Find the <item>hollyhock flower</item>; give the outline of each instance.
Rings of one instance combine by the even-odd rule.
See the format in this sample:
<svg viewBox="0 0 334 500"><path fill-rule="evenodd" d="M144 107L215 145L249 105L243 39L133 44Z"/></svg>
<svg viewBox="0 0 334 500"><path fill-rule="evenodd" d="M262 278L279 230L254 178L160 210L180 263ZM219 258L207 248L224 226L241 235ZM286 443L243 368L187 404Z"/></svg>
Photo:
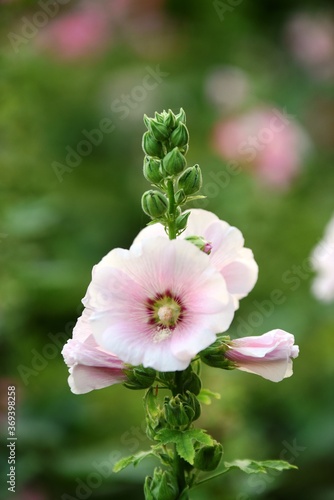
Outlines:
<svg viewBox="0 0 334 500"><path fill-rule="evenodd" d="M78 394L83 394L93 390L102 388L125 381L126 377L123 371L125 367L123 362L111 353L105 351L98 346L92 334L89 318L92 312L85 309L82 315L78 320L73 332L73 338L69 340L62 350L63 357L69 368L70 375L68 379L69 385L73 393Z"/></svg>
<svg viewBox="0 0 334 500"><path fill-rule="evenodd" d="M302 162L310 144L306 134L296 122L275 109L259 108L239 116L234 117L218 122L213 130L213 148L225 159L239 162L245 167L249 169L264 183L279 189L287 188L300 171Z"/></svg>
<svg viewBox="0 0 334 500"><path fill-rule="evenodd" d="M239 370L259 375L266 379L274 382L278 382L292 375L292 359L297 357L299 353L299 347L294 344L294 336L280 329L276 329L257 337L245 337L228 342L229 348L225 353L225 357L234 362Z"/></svg>
<svg viewBox="0 0 334 500"><path fill-rule="evenodd" d="M316 298L325 302L329 302L334 300L334 216L330 221L325 230L324 238L314 249L311 256L311 260L313 267L317 274L312 286L312 291Z"/></svg>
<svg viewBox="0 0 334 500"><path fill-rule="evenodd" d="M229 327L234 314L234 308L223 277L210 263L209 257L187 241L166 239L157 237L144 240L133 245L130 250L114 249L93 269L92 281L82 302L93 311L89 319L93 333L97 342L103 349L112 352L125 362L135 366L142 364L145 368L149 367L164 372L169 371L184 370L198 353L215 341L216 335Z"/></svg>
<svg viewBox="0 0 334 500"><path fill-rule="evenodd" d="M235 310L239 307L239 300L246 296L252 289L257 281L258 271L258 267L254 259L252 251L248 248L244 248L244 239L240 230L219 219L216 215L208 211L200 209L191 209L186 230L181 234L180 238L187 238L195 235L203 237L207 242L207 247L202 249L208 253L212 265L221 273L226 283L227 289L233 300ZM161 224L155 224L146 227L140 232L134 241L134 245L146 238L161 236L167 238L164 228Z"/></svg>
<svg viewBox="0 0 334 500"><path fill-rule="evenodd" d="M208 99L216 108L218 107L226 111L230 111L239 107L246 101L250 93L250 82L245 72L241 68L230 66L222 66L211 71L205 81L205 92Z"/></svg>

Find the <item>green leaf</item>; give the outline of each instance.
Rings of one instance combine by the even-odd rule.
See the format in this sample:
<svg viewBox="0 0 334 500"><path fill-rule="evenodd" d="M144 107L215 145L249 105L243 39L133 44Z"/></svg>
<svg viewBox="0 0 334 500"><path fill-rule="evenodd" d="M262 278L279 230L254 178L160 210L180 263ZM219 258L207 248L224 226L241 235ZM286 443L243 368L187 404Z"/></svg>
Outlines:
<svg viewBox="0 0 334 500"><path fill-rule="evenodd" d="M233 462L225 462L224 465L226 469L224 472L228 472L230 470L234 468L241 470L247 474L260 473L266 473L270 470L275 470L279 471L291 469L297 469L297 467L288 463L288 462L277 460L257 461L246 459L242 460L237 460Z"/></svg>
<svg viewBox="0 0 334 500"><path fill-rule="evenodd" d="M213 439L201 429L191 429L182 431L173 429L161 429L157 434L156 439L160 441L163 444L175 444L178 455L193 466L195 454L194 442L199 442L206 445L212 445Z"/></svg>
<svg viewBox="0 0 334 500"><path fill-rule="evenodd" d="M221 396L219 393L213 392L208 389L202 389L200 393L197 397L201 404L210 405L212 402L212 398L220 400Z"/></svg>
<svg viewBox="0 0 334 500"><path fill-rule="evenodd" d="M142 451L130 456L124 458L120 460L114 465L113 470L115 473L119 472L125 468L132 464L134 467L138 465L143 459L149 456L153 456L155 455L153 451L149 450L150 451Z"/></svg>

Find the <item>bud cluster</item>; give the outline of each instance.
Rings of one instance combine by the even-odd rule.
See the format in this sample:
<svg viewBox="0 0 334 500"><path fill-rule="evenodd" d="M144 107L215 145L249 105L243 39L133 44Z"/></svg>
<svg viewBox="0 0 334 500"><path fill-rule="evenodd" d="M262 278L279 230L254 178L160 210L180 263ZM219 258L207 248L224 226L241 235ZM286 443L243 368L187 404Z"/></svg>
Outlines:
<svg viewBox="0 0 334 500"><path fill-rule="evenodd" d="M160 113L155 113L155 118L144 117L144 122L148 130L144 133L142 144L145 155L143 167L143 173L147 181L157 188L146 191L142 197L142 210L156 222L162 222L172 240L186 228L188 213L182 214L181 206L195 198L202 185L202 175L199 165L187 167L186 155L189 145L189 134L187 129L185 112L182 108L176 116L171 110Z"/></svg>

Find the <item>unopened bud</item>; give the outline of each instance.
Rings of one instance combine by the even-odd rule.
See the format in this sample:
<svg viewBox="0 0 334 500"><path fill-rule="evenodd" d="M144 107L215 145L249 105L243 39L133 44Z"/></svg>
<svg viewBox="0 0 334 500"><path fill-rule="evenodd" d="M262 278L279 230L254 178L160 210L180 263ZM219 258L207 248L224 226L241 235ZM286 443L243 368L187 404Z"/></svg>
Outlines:
<svg viewBox="0 0 334 500"><path fill-rule="evenodd" d="M184 403L182 401L180 395L175 397L171 398L166 397L164 404L164 411L166 422L173 427L177 427L184 426L188 425L192 420L192 419L188 417L188 412L186 411Z"/></svg>
<svg viewBox="0 0 334 500"><path fill-rule="evenodd" d="M186 115L184 110L182 109L184 108L180 108L180 112L175 116L176 120L177 123L181 123L186 124Z"/></svg>
<svg viewBox="0 0 334 500"><path fill-rule="evenodd" d="M124 370L127 376L127 380L124 384L127 388L135 390L144 389L150 387L154 383L156 375L156 370L149 368L144 368L140 365L139 367L131 368Z"/></svg>
<svg viewBox="0 0 334 500"><path fill-rule="evenodd" d="M185 239L193 244L202 251L207 254L210 254L212 249L212 244L200 236L188 236L190 237L186 237Z"/></svg>
<svg viewBox="0 0 334 500"><path fill-rule="evenodd" d="M180 498L179 493L179 489L177 481L175 475L168 471L163 471L159 468L155 468L153 477L147 476L145 480L144 488L145 500L176 500Z"/></svg>
<svg viewBox="0 0 334 500"><path fill-rule="evenodd" d="M169 109L164 121L166 126L171 130L173 130L176 126L176 118L173 112Z"/></svg>
<svg viewBox="0 0 334 500"><path fill-rule="evenodd" d="M142 143L142 147L145 153L150 156L161 158L163 157L163 151L162 144L153 137L151 133L147 131L147 132L144 133Z"/></svg>
<svg viewBox="0 0 334 500"><path fill-rule="evenodd" d="M166 197L160 192L156 190L149 190L144 193L142 197L142 208L144 212L152 218L158 218L162 216L166 213L168 206L168 202Z"/></svg>
<svg viewBox="0 0 334 500"><path fill-rule="evenodd" d="M215 441L213 446L202 446L196 453L194 461L194 466L198 469L204 471L211 471L215 470L218 466L221 460L223 453L223 448L221 444Z"/></svg>
<svg viewBox="0 0 334 500"><path fill-rule="evenodd" d="M187 128L184 124L184 123L180 122L176 128L172 133L170 137L170 141L172 146L175 147L182 147L187 145L189 141L189 134Z"/></svg>
<svg viewBox="0 0 334 500"><path fill-rule="evenodd" d="M177 147L176 147L164 157L162 161L163 169L170 175L176 175L182 172L186 166L186 160L182 153L181 153Z"/></svg>
<svg viewBox="0 0 334 500"><path fill-rule="evenodd" d="M200 167L196 164L195 166L187 168L182 174L178 180L178 185L179 189L183 189L186 195L190 195L194 194L199 191L202 185L202 176Z"/></svg>
<svg viewBox="0 0 334 500"><path fill-rule="evenodd" d="M145 179L154 184L159 184L159 183L163 178L163 176L160 170L161 162L160 160L151 157L145 156L144 161L143 168L143 172Z"/></svg>
<svg viewBox="0 0 334 500"><path fill-rule="evenodd" d="M170 132L167 126L160 122L152 119L150 119L149 124L149 129L152 134L156 140L161 141L161 142L165 140L169 137L170 133Z"/></svg>
<svg viewBox="0 0 334 500"><path fill-rule="evenodd" d="M181 205L186 202L187 197L183 190L183 189L179 190L175 193L175 202L177 205Z"/></svg>
<svg viewBox="0 0 334 500"><path fill-rule="evenodd" d="M190 212L185 212L187 213L183 213L177 217L175 222L176 226L176 229L178 232L183 230L186 228L188 219L190 214Z"/></svg>

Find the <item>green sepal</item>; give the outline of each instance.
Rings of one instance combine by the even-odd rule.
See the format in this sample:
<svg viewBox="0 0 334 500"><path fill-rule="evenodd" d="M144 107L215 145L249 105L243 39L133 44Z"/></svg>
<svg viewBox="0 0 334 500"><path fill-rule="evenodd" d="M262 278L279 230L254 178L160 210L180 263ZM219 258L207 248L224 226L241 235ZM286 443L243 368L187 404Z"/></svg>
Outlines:
<svg viewBox="0 0 334 500"><path fill-rule="evenodd" d="M153 477L147 476L145 480L144 488L145 500L179 500L179 489L177 481L175 475L165 470L159 468L155 468L154 472Z"/></svg>
<svg viewBox="0 0 334 500"><path fill-rule="evenodd" d="M173 147L184 147L188 145L189 139L189 133L187 128L184 123L179 121L178 125L177 126L173 131L170 137L170 142Z"/></svg>
<svg viewBox="0 0 334 500"><path fill-rule="evenodd" d="M149 119L149 129L152 134L156 140L162 142L166 140L169 137L170 133L169 129L162 123L153 119Z"/></svg>
<svg viewBox="0 0 334 500"><path fill-rule="evenodd" d="M165 195L163 195L160 191L154 190L150 190L145 192L142 196L141 204L144 212L152 218L158 218L162 216L167 212L168 206L168 201Z"/></svg>
<svg viewBox="0 0 334 500"><path fill-rule="evenodd" d="M181 175L178 180L178 188L183 189L186 195L192 195L199 191L202 185L202 174L199 165L195 165L192 167L188 167Z"/></svg>
<svg viewBox="0 0 334 500"><path fill-rule="evenodd" d="M195 468L204 471L212 471L216 469L219 465L221 461L223 453L223 448L221 444L216 441L214 441L213 445L209 446L205 445L198 449L195 456L194 463Z"/></svg>

